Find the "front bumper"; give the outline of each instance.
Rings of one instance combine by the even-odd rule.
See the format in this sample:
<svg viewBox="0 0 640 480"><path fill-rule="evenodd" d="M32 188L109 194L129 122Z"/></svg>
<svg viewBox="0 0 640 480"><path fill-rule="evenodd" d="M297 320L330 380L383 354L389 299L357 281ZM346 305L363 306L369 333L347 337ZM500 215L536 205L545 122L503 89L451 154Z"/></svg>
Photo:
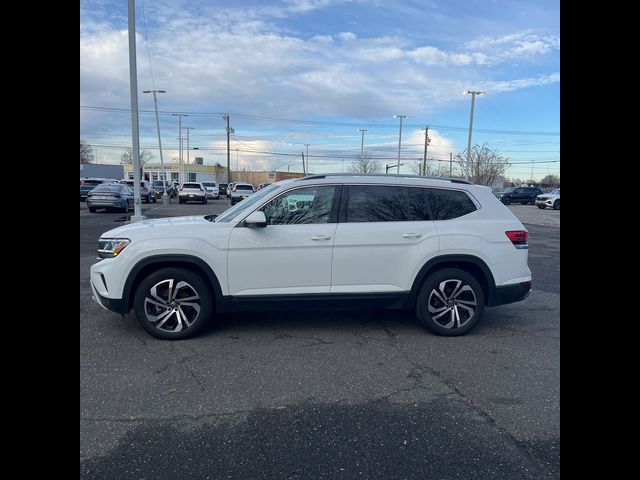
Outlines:
<svg viewBox="0 0 640 480"><path fill-rule="evenodd" d="M495 299L490 306L497 306L517 302L525 299L531 293L531 281L527 281L509 285L497 286L496 289Z"/></svg>
<svg viewBox="0 0 640 480"><path fill-rule="evenodd" d="M536 200L535 203L537 205L544 205L550 207L552 207L554 202L554 199L546 199L544 200Z"/></svg>
<svg viewBox="0 0 640 480"><path fill-rule="evenodd" d="M92 296L93 300L106 310L112 311L124 315L129 311L128 307L125 302L121 299L117 299L105 297L99 294L94 285L93 282L90 281L92 292Z"/></svg>

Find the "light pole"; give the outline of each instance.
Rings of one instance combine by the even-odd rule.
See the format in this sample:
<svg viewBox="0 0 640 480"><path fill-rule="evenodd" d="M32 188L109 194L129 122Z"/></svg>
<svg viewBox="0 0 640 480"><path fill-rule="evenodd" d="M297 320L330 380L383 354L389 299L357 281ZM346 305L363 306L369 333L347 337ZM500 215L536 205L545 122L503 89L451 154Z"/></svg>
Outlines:
<svg viewBox="0 0 640 480"><path fill-rule="evenodd" d="M188 114L178 113L173 113L172 116L178 116L179 120L179 134L178 138L179 142L179 182L180 184L184 183L183 180L182 163L182 131L181 120L183 116L189 116Z"/></svg>
<svg viewBox="0 0 640 480"><path fill-rule="evenodd" d="M403 119L408 117L404 115L394 115L394 118L400 118L399 135L398 155L397 168L397 174L399 174L400 165L401 151L401 147L402 127Z"/></svg>
<svg viewBox="0 0 640 480"><path fill-rule="evenodd" d="M157 103L157 93L167 93L163 90L147 90L142 93L153 93L154 104L156 120L159 146L161 168L162 174L163 183L164 185L162 198L164 204L169 203L168 197L166 191L168 187L166 172L164 168L163 157L159 119Z"/></svg>
<svg viewBox="0 0 640 480"><path fill-rule="evenodd" d="M134 186L134 214L131 218L132 222L143 220L145 218L142 214L140 193L141 193L140 185L141 181L140 174L139 141L139 122L138 113L137 80L136 45L135 20L135 0L128 0L128 33L129 55L130 91L132 135Z"/></svg>
<svg viewBox="0 0 640 480"><path fill-rule="evenodd" d="M304 144L306 147L306 173L309 174L310 174L309 165L309 153L308 151L310 144Z"/></svg>
<svg viewBox="0 0 640 480"><path fill-rule="evenodd" d="M364 137L364 133L369 131L366 129L359 129L357 130L361 132L361 154L360 156L362 161L363 155L363 149Z"/></svg>
<svg viewBox="0 0 640 480"><path fill-rule="evenodd" d="M476 95L484 95L486 92L476 91L464 91L463 94L471 94L472 96L470 114L470 120L468 136L467 157L467 163L468 169L470 165L471 145L472 134L473 118L475 98ZM479 168L476 167L476 179L479 174Z"/></svg>
<svg viewBox="0 0 640 480"><path fill-rule="evenodd" d="M421 129L426 131L425 132L425 137L424 152L424 156L422 170L422 175L426 177L427 163L427 147L430 141L430 139L428 136L428 132L430 127L428 125L424 128Z"/></svg>

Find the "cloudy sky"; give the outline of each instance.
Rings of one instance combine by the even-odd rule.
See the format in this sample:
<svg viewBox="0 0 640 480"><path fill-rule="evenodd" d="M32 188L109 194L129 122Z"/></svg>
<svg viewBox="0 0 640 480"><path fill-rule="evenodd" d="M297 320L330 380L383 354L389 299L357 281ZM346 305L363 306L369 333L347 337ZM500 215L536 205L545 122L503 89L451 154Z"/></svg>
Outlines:
<svg viewBox="0 0 640 480"><path fill-rule="evenodd" d="M301 170L301 153L309 148L311 172L339 171L361 153L361 129L365 129L364 150L383 164L396 163L399 127L396 114L406 115L402 133L402 171L409 172L424 150L424 126L430 125L429 157L435 165L448 165L449 153L457 154L466 148L471 98L463 90L481 90L487 94L476 98L472 143L487 143L512 160L509 176L529 179L533 165L534 178L559 173L559 1L445 0L253 0L136 0L137 50L141 145L159 160L152 96L141 90L163 89L158 99L165 162L178 156L178 119L172 113L184 111L183 126L190 127L190 157L203 156L206 164L226 163L226 138L222 113L229 112L234 133L231 143L231 168ZM118 163L124 146L131 146L127 21L127 0L82 0L80 16L81 138L93 146L99 163Z"/></svg>

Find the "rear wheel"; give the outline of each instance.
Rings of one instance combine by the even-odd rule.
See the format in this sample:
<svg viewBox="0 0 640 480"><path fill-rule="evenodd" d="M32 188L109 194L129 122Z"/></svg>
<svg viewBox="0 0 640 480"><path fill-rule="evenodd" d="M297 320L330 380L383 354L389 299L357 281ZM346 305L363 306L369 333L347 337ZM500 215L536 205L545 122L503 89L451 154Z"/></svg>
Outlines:
<svg viewBox="0 0 640 480"><path fill-rule="evenodd" d="M183 204L184 202L184 200L183 199L179 199L179 204Z"/></svg>
<svg viewBox="0 0 640 480"><path fill-rule="evenodd" d="M547 208L546 207L546 205L538 205L538 208L543 209Z"/></svg>
<svg viewBox="0 0 640 480"><path fill-rule="evenodd" d="M553 205L553 209L555 210L559 210L560 208L560 201L559 199L555 201Z"/></svg>
<svg viewBox="0 0 640 480"><path fill-rule="evenodd" d="M172 340L188 338L196 334L206 326L213 311L213 300L210 288L204 278L192 271L181 268L164 268L149 275L143 280L136 291L134 299L134 307L137 319L141 326L149 333L158 338Z"/></svg>
<svg viewBox="0 0 640 480"><path fill-rule="evenodd" d="M207 204L207 198L205 197L202 202L202 204Z"/></svg>
<svg viewBox="0 0 640 480"><path fill-rule="evenodd" d="M121 211L124 213L128 213L129 209L129 203L127 202L126 201L122 207L121 206Z"/></svg>
<svg viewBox="0 0 640 480"><path fill-rule="evenodd" d="M454 268L448 268L436 272L427 277L419 291L416 306L416 316L421 324L436 334L444 336L458 336L466 333L476 325L482 316L485 303L485 296L481 286L474 276L465 271Z"/></svg>
<svg viewBox="0 0 640 480"><path fill-rule="evenodd" d="M89 212L94 213L96 212L96 207L89 207L88 210L89 208Z"/></svg>

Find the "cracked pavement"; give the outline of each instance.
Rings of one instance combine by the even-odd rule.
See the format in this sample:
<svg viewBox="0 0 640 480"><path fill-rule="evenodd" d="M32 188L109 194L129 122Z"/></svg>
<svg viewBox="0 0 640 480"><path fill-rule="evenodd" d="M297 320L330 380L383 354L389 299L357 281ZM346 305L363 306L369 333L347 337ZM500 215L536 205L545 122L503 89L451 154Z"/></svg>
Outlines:
<svg viewBox="0 0 640 480"><path fill-rule="evenodd" d="M420 327L409 312L377 310L355 311L257 312L220 315L198 338L177 342L163 342L144 333L130 313L124 319L92 303L87 271L95 259L95 246L99 234L117 224L118 214L83 214L81 205L80 234L80 435L81 478L158 479L189 478L559 478L559 228L541 222L526 225L530 232L530 264L534 277L534 292L523 302L486 310L484 319L469 335L453 338L437 337ZM152 206L151 217L220 212L226 208L223 200L206 205ZM551 213L531 206L529 215Z"/></svg>

